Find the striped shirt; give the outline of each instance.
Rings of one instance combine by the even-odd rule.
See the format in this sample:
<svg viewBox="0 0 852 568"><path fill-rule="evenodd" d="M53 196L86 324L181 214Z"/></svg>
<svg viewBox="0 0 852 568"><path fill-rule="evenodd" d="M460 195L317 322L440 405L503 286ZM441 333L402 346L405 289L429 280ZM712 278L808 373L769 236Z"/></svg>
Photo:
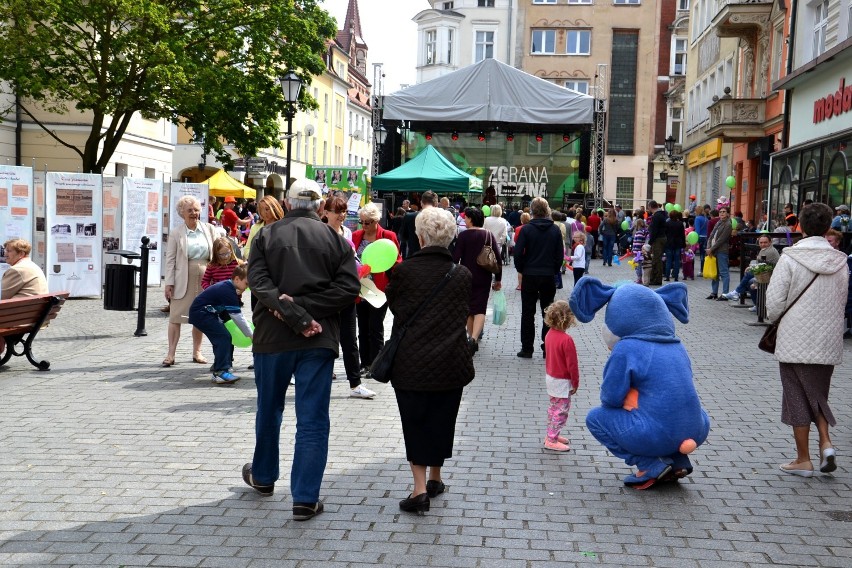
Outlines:
<svg viewBox="0 0 852 568"><path fill-rule="evenodd" d="M226 265L223 265L212 262L208 264L202 279L201 285L202 289L206 289L210 286L219 282L230 280L232 277L234 269L239 263L235 260Z"/></svg>

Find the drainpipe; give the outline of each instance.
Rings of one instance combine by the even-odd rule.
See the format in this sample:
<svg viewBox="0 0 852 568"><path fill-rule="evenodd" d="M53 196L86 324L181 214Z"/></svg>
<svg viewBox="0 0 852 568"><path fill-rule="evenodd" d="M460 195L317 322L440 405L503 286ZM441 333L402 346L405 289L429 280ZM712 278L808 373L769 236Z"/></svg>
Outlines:
<svg viewBox="0 0 852 568"><path fill-rule="evenodd" d="M16 116L15 139L15 165L20 166L22 165L22 115L20 99L16 88L15 101Z"/></svg>
<svg viewBox="0 0 852 568"><path fill-rule="evenodd" d="M795 46L795 37L798 0L791 0L791 11L787 50L786 75L790 75L793 67L793 57ZM789 147L790 114L791 114L790 107L791 91L786 90L784 100L784 121L785 127L783 131L783 148Z"/></svg>
<svg viewBox="0 0 852 568"><path fill-rule="evenodd" d="M513 60L512 62L511 52L513 45L512 37L513 27L513 23L512 19L513 13L513 7L515 0L512 0L509 5L508 16L508 29L507 54L507 64L513 66Z"/></svg>

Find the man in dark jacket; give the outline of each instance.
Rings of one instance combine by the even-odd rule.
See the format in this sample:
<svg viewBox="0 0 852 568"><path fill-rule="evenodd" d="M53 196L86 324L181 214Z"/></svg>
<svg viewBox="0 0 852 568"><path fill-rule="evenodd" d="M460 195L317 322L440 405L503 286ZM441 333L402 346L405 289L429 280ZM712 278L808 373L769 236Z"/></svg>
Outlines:
<svg viewBox="0 0 852 568"><path fill-rule="evenodd" d="M290 479L294 520L307 520L324 511L319 495L328 453L330 390L334 359L338 356L339 336L339 312L354 302L360 288L352 246L321 221L322 202L320 187L313 180L301 179L295 181L287 192L287 214L283 219L260 230L252 243L247 281L258 302L253 313L254 330L253 349L257 392L256 443L253 461L243 466L243 480L263 495L273 495L275 481L279 478L279 438L285 397L290 378L294 376L299 390L295 408L297 423L293 461Z"/></svg>
<svg viewBox="0 0 852 568"><path fill-rule="evenodd" d="M399 236L401 251L403 258L408 258L420 250L420 246L418 238L415 232L415 220L419 211L409 211L405 215L402 221L402 225ZM425 209L429 207L437 206L438 202L437 194L431 190L427 190L421 196L421 208Z"/></svg>
<svg viewBox="0 0 852 568"><path fill-rule="evenodd" d="M517 357L528 358L532 357L535 334L535 320L536 302L540 303L542 318L544 311L553 301L556 293L555 276L559 273L564 257L564 251L561 231L550 218L551 212L546 199L537 196L531 203L530 208L532 220L521 228L514 250L515 264L518 273L523 275L521 295L522 304L521 327L521 351L517 353ZM544 352L544 338L549 328L542 323L541 347Z"/></svg>
<svg viewBox="0 0 852 568"><path fill-rule="evenodd" d="M667 241L666 238L665 227L667 219L666 213L661 209L656 201L652 200L648 205L651 216L649 223L649 231L648 242L651 246L652 252L652 267L650 281L650 285L662 285L663 279L663 256Z"/></svg>

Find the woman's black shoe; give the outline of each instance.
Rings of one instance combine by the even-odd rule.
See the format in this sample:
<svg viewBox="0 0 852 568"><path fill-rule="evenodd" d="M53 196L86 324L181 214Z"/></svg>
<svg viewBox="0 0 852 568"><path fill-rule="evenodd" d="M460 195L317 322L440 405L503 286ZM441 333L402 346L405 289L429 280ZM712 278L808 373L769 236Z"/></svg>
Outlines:
<svg viewBox="0 0 852 568"><path fill-rule="evenodd" d="M434 480L428 480L426 484L426 488L427 494L429 498L434 498L438 495L442 493L447 489L445 485L442 481Z"/></svg>
<svg viewBox="0 0 852 568"><path fill-rule="evenodd" d="M706 297L706 299L711 300L716 300L717 298L717 294L712 294L712 293Z"/></svg>
<svg viewBox="0 0 852 568"><path fill-rule="evenodd" d="M429 511L430 507L429 497L428 493L423 493L415 497L409 496L409 498L401 500L399 504L400 510L407 512L412 512L422 516L425 511Z"/></svg>

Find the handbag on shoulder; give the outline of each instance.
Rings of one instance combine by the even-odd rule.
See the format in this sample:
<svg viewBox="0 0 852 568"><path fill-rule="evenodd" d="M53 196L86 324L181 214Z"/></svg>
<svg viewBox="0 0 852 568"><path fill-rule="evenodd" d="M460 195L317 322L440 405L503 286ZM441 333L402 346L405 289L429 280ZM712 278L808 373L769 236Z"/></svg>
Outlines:
<svg viewBox="0 0 852 568"><path fill-rule="evenodd" d="M499 271L499 267L496 255L492 244L493 238L489 230L488 241L483 247L476 259L477 264L489 272L495 274Z"/></svg>

